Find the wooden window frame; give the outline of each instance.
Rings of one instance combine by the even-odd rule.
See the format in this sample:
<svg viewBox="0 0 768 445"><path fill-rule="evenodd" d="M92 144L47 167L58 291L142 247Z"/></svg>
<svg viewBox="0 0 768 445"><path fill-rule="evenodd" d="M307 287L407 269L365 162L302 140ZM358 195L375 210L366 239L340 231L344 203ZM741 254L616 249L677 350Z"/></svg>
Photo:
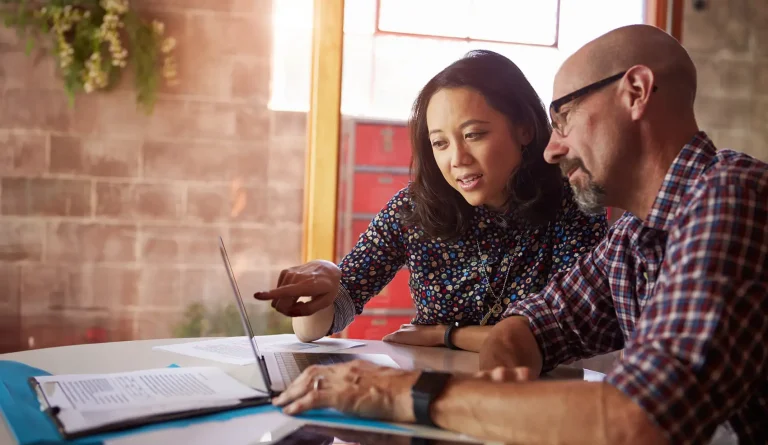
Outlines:
<svg viewBox="0 0 768 445"><path fill-rule="evenodd" d="M645 15L645 20L646 24L652 25L662 29L680 41L682 36L683 0L646 0Z"/></svg>
<svg viewBox="0 0 768 445"><path fill-rule="evenodd" d="M519 42L508 40L501 40L481 39L469 37L458 37L439 35L422 34L383 30L379 27L381 4L381 0L376 0L375 5L375 35L403 36L425 38L435 40L458 41L468 42L491 43L509 44L550 48L557 48L559 41L561 0L556 0L556 7L555 30L554 40L552 44L546 44Z"/></svg>
<svg viewBox="0 0 768 445"><path fill-rule="evenodd" d="M303 222L304 232L302 247L302 257L305 262L316 259L322 259L334 261L337 213L337 198L339 163L339 146L341 126L341 102L344 8L344 0L314 0L310 102L307 122L308 146L306 161Z"/></svg>

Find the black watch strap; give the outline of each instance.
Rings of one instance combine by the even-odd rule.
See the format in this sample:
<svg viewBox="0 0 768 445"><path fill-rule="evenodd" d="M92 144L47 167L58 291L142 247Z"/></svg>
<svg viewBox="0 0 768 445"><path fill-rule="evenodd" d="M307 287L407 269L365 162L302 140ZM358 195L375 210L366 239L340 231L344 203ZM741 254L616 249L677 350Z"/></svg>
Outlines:
<svg viewBox="0 0 768 445"><path fill-rule="evenodd" d="M432 420L430 413L431 404L441 393L452 376L450 373L426 371L423 371L412 388L411 393L413 401L413 410L416 423L437 428L437 426Z"/></svg>
<svg viewBox="0 0 768 445"><path fill-rule="evenodd" d="M444 345L448 348L454 350L458 350L461 348L456 347L452 341L451 336L454 330L465 325L459 321L455 321L447 325L447 327L444 336Z"/></svg>

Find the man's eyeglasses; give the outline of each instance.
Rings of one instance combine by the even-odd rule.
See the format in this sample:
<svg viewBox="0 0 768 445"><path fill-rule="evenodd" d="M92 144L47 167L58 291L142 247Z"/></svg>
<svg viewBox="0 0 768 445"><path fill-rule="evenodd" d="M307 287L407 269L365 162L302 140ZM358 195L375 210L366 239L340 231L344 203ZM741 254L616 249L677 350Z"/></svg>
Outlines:
<svg viewBox="0 0 768 445"><path fill-rule="evenodd" d="M562 106L575 100L598 90L622 78L627 73L624 71L595 82L572 92L562 97L551 102L550 109L550 114L552 121L553 128L558 132L562 132L564 123L560 117L559 113ZM657 91L657 86L653 85L652 92Z"/></svg>

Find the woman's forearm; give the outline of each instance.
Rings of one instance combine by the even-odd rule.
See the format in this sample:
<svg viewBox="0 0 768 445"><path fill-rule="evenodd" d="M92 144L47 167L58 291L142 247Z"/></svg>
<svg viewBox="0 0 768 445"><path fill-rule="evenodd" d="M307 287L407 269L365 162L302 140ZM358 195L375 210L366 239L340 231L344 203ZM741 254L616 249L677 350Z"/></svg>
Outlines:
<svg viewBox="0 0 768 445"><path fill-rule="evenodd" d="M459 328L454 328L451 335L451 342L457 347L463 350L475 352L479 352L492 327L493 326L467 326Z"/></svg>
<svg viewBox="0 0 768 445"><path fill-rule="evenodd" d="M332 304L311 315L303 317L296 317L292 318L292 326L295 334L300 341L305 342L309 342L317 340L328 335L334 320L335 305Z"/></svg>

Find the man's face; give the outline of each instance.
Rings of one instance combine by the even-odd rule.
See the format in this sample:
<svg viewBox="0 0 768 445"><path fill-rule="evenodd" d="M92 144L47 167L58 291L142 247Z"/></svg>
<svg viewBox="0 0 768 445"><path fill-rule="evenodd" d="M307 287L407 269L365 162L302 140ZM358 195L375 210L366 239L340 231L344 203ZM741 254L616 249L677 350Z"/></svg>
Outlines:
<svg viewBox="0 0 768 445"><path fill-rule="evenodd" d="M561 74L556 80L553 97L557 98L549 108L554 130L544 155L547 162L559 165L564 176L568 178L579 206L585 213L601 213L606 205L606 185L610 180L610 172L613 171L615 147L621 147L619 125L613 91L609 84L621 78L616 75L587 84L566 84Z"/></svg>
<svg viewBox="0 0 768 445"><path fill-rule="evenodd" d="M563 175L568 178L575 197L576 202L581 210L588 214L601 214L605 206L605 189L595 181L593 176L579 157L574 158L566 159L559 163Z"/></svg>

